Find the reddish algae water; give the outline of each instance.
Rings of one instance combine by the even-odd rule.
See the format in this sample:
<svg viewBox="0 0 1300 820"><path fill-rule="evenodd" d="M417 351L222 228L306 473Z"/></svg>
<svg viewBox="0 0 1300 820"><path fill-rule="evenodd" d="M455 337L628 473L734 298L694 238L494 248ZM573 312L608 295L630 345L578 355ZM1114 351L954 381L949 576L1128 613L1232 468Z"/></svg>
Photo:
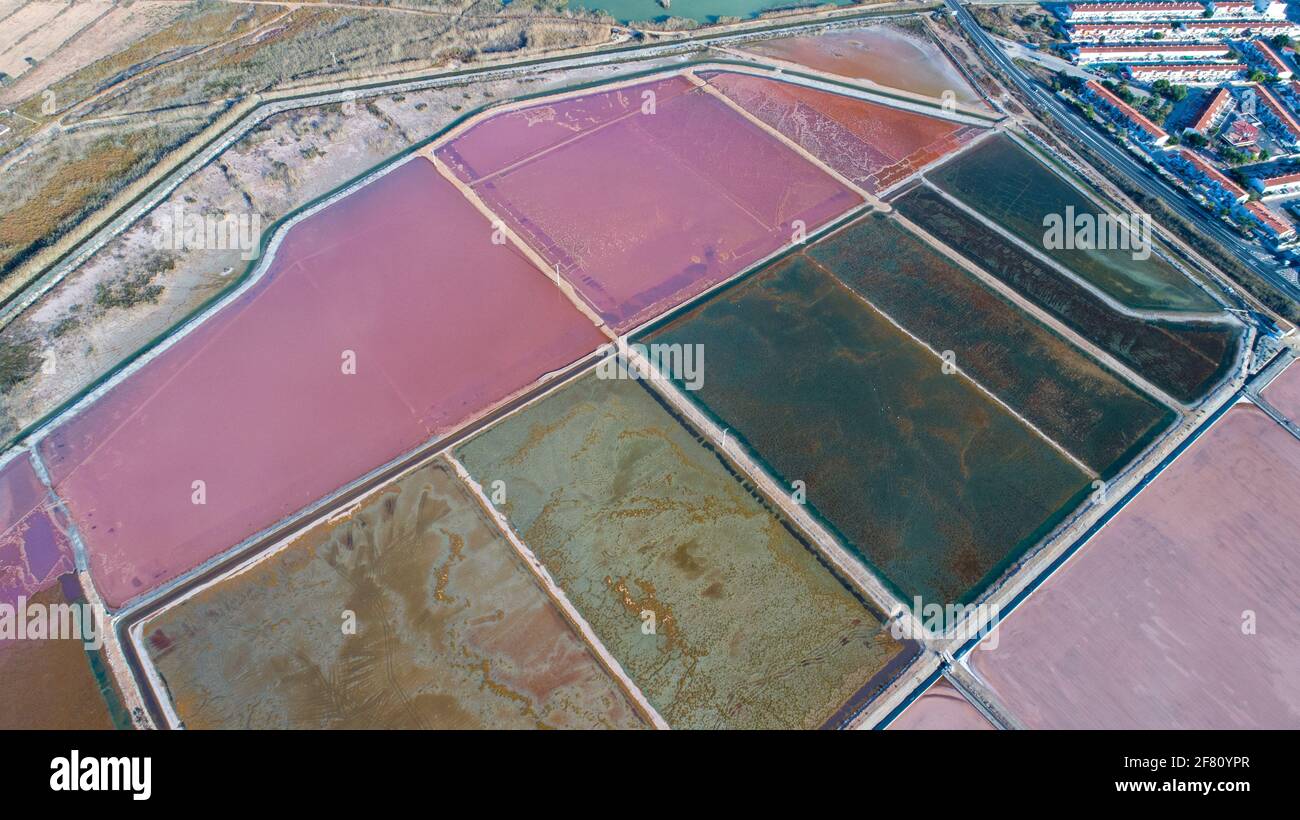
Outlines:
<svg viewBox="0 0 1300 820"><path fill-rule="evenodd" d="M807 233L861 203L861 197L686 77L678 76L499 114L477 125L439 150L437 155L534 249L569 280L611 326L622 332L632 328L741 271L792 241L799 222Z"/></svg>

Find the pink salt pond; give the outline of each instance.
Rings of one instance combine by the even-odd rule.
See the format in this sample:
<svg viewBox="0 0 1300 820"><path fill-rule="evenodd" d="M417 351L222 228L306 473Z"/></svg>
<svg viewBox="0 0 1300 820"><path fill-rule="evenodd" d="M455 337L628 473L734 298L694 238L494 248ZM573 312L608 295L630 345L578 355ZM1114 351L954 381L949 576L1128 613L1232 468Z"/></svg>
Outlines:
<svg viewBox="0 0 1300 820"><path fill-rule="evenodd" d="M301 222L288 232L263 277L239 297L43 440L39 450L86 543L93 576L110 606L119 607L432 438L442 435L596 348L605 338L516 248L492 243L492 226L425 158L417 157Z"/></svg>
<svg viewBox="0 0 1300 820"><path fill-rule="evenodd" d="M621 332L635 327L733 275L792 242L799 224L808 233L863 202L859 196L684 75L677 76L498 114L478 124L437 151L438 157L575 287L610 325Z"/></svg>
<svg viewBox="0 0 1300 820"><path fill-rule="evenodd" d="M24 452L17 455L0 468L0 604L16 606L19 597L28 598L54 585L60 575L70 572L74 569L72 550L46 488L37 477L28 454Z"/></svg>
<svg viewBox="0 0 1300 820"><path fill-rule="evenodd" d="M1257 407L1235 406L1109 522L1091 541L1001 623L996 648L977 647L968 658L971 669L992 689L1012 715L1029 728L1146 728L1155 729L1300 728L1300 563L1296 559L1296 534L1300 527L1300 443Z"/></svg>

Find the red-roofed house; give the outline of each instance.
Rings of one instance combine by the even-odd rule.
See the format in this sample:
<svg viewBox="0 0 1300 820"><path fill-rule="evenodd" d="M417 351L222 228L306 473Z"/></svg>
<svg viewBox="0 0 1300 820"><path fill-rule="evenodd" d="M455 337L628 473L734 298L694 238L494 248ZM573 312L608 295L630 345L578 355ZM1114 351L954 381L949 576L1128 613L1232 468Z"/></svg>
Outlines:
<svg viewBox="0 0 1300 820"><path fill-rule="evenodd" d="M1064 7L1062 16L1068 20L1080 22L1115 21L1139 21L1163 19L1168 20L1200 16L1205 11L1205 5L1199 2L1185 2L1181 0L1156 0L1152 2L1090 2L1069 4Z"/></svg>

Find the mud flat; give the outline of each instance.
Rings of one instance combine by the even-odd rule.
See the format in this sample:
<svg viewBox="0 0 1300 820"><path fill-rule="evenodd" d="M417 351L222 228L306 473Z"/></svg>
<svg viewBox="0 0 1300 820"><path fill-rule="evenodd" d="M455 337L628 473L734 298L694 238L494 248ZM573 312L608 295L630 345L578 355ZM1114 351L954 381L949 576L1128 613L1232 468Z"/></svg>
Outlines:
<svg viewBox="0 0 1300 820"><path fill-rule="evenodd" d="M883 86L937 98L950 91L958 103L980 105L982 100L938 46L921 32L905 31L899 27L883 24L852 30L829 31L818 34L766 40L747 46L743 49L756 55L799 64L815 70L854 79L864 79Z"/></svg>
<svg viewBox="0 0 1300 820"><path fill-rule="evenodd" d="M640 728L644 722L447 464L439 460L375 493L347 516L315 526L264 559L161 612L142 626L148 653L172 697L177 715L190 728ZM344 612L355 613L355 634L344 632Z"/></svg>
<svg viewBox="0 0 1300 820"><path fill-rule="evenodd" d="M1045 249L1045 217L1052 215L1065 219L1067 206L1077 215L1106 213L1102 208L1006 136L997 135L926 175L932 182L1031 245L1042 250L1121 303L1136 309L1180 311L1216 311L1220 307L1202 290L1154 253L1146 260L1134 259L1131 249L1088 250Z"/></svg>
<svg viewBox="0 0 1300 820"><path fill-rule="evenodd" d="M876 695L916 653L914 645L893 640L877 613L826 568L817 554L706 444L684 425L641 383L590 374L457 448L457 455L485 489L498 481L506 499L497 505L643 693L670 725L677 728L811 728L842 725Z"/></svg>
<svg viewBox="0 0 1300 820"><path fill-rule="evenodd" d="M418 157L306 219L288 232L262 278L202 324L43 439L39 449L86 542L93 576L110 606L118 607L431 438L442 434L593 350L605 337L545 277L512 247L492 243L492 227L427 160Z"/></svg>
<svg viewBox="0 0 1300 820"><path fill-rule="evenodd" d="M6 609L8 623L0 637L0 729L73 729L112 728L127 722L99 654L89 651L77 635L52 635L47 631L37 637L17 611L20 606L28 612L58 613L71 603L85 603L74 573L72 550L64 531L65 524L58 516L25 453L0 466L0 602ZM25 622L21 638L18 631L20 619Z"/></svg>
<svg viewBox="0 0 1300 820"><path fill-rule="evenodd" d="M1022 723L1031 728L1300 728L1300 569L1293 557L1300 499L1300 444L1255 406L1235 406L1000 625L997 649L975 648L969 657L970 666Z"/></svg>
<svg viewBox="0 0 1300 820"><path fill-rule="evenodd" d="M726 279L792 241L798 221L810 232L862 202L859 196L683 76L676 76L502 113L480 123L438 150L437 155L503 220L579 291L612 327L625 331Z"/></svg>
<svg viewBox="0 0 1300 820"><path fill-rule="evenodd" d="M955 364L1100 475L1116 472L1174 420L1177 414L1132 387L1014 305L892 219L876 213L858 221L808 248L807 255L937 351L952 350Z"/></svg>
<svg viewBox="0 0 1300 820"><path fill-rule="evenodd" d="M981 267L1176 399L1189 403L1201 397L1226 374L1235 359L1242 330L1235 324L1179 323L1138 318L1118 312L1094 293L996 233L928 187L918 186L892 203L900 212L927 232Z"/></svg>
<svg viewBox="0 0 1300 820"><path fill-rule="evenodd" d="M888 730L991 730L995 728L981 713L944 678L940 678L888 726Z"/></svg>
<svg viewBox="0 0 1300 820"><path fill-rule="evenodd" d="M979 132L978 128L791 83L742 73L708 71L699 75L744 108L868 192L876 193L956 149Z"/></svg>
<svg viewBox="0 0 1300 820"><path fill-rule="evenodd" d="M1089 475L960 374L944 374L941 359L869 307L860 296L804 257L794 256L762 271L647 335L651 343L703 344L707 363L704 387L688 395L750 447L783 483L805 482L809 507L910 603L915 594L940 605L972 599L1000 575L1007 565L1048 532L1086 493Z"/></svg>
<svg viewBox="0 0 1300 820"><path fill-rule="evenodd" d="M1269 383L1261 394L1265 401L1270 404L1295 423L1300 424L1300 367L1293 362L1286 369Z"/></svg>

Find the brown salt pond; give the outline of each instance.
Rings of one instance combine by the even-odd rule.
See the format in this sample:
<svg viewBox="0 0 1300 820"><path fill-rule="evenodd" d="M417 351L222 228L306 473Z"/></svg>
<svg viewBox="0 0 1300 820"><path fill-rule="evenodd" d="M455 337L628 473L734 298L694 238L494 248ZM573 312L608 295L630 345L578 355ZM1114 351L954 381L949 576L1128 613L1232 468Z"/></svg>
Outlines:
<svg viewBox="0 0 1300 820"><path fill-rule="evenodd" d="M888 730L991 730L995 728L947 679L941 677L888 726Z"/></svg>
<svg viewBox="0 0 1300 820"><path fill-rule="evenodd" d="M492 242L492 226L426 159L417 157L299 223L286 235L264 276L227 306L41 441L40 452L86 543L93 576L110 606L119 607L431 438L441 435L596 348L605 338L517 249Z"/></svg>
<svg viewBox="0 0 1300 820"><path fill-rule="evenodd" d="M1295 559L1296 532L1300 525L1300 443L1253 405L1233 407L1000 625L996 649L977 647L969 657L970 666L1023 724L1031 728L1300 728L1300 564Z"/></svg>
<svg viewBox="0 0 1300 820"><path fill-rule="evenodd" d="M184 725L191 728L639 728L646 723L562 615L450 467L441 459L383 488L346 517L312 527L272 555L161 612L143 625L146 647ZM347 630L348 612L355 616L355 630Z"/></svg>
<svg viewBox="0 0 1300 820"><path fill-rule="evenodd" d="M960 71L928 36L919 31L906 31L886 24L860 29L767 40L747 46L745 50L756 55L799 64L811 69L853 79L867 80L883 86L941 99L946 91L951 91L957 103L981 104L980 98L963 77Z"/></svg>
<svg viewBox="0 0 1300 820"><path fill-rule="evenodd" d="M121 711L99 654L88 652L80 635L51 634L48 628L40 632L30 626L39 617L47 624L56 617L60 624L71 623L63 616L69 604L85 602L76 579L71 547L65 533L66 526L54 510L44 485L40 482L26 453L20 453L0 468L0 604L5 608L0 617L0 729L77 729L114 728L110 702Z"/></svg>
<svg viewBox="0 0 1300 820"><path fill-rule="evenodd" d="M579 290L601 316L619 331L628 330L728 278L793 241L798 222L808 233L863 202L861 197L683 75L510 111L485 120L438 150L436 155L503 220Z"/></svg>

